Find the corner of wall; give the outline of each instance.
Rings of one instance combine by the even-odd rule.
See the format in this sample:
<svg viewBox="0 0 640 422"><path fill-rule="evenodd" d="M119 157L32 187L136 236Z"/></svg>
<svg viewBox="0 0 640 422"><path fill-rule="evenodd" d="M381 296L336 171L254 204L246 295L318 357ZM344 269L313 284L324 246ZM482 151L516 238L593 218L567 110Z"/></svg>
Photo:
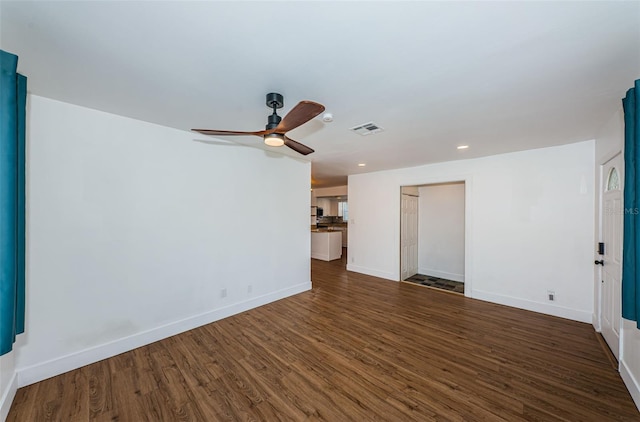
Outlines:
<svg viewBox="0 0 640 422"><path fill-rule="evenodd" d="M14 370L5 390L2 391L2 395L0 398L0 421L5 421L9 413L11 406L16 394L18 387L17 373Z"/></svg>
<svg viewBox="0 0 640 422"><path fill-rule="evenodd" d="M620 362L619 369L620 374L635 404L640 412L640 384L631 371L623 357Z"/></svg>
<svg viewBox="0 0 640 422"><path fill-rule="evenodd" d="M601 332L601 328L599 319L597 314L594 312L592 315L592 320L591 322L596 332Z"/></svg>

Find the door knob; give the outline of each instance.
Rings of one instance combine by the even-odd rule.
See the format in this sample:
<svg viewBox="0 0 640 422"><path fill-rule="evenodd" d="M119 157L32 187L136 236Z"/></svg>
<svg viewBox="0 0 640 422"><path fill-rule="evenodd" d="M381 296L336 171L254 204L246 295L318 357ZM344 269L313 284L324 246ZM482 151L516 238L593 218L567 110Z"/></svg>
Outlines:
<svg viewBox="0 0 640 422"><path fill-rule="evenodd" d="M595 260L595 265L599 265L604 266L604 260Z"/></svg>

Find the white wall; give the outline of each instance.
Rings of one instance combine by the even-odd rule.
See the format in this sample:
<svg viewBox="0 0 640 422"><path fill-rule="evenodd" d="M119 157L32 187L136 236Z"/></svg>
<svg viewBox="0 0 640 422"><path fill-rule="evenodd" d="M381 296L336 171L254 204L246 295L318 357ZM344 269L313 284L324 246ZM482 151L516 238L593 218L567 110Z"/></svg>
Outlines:
<svg viewBox="0 0 640 422"><path fill-rule="evenodd" d="M418 188L419 193L418 216L418 257L419 273L461 282L464 282L464 236L465 232L464 183L451 183L422 186Z"/></svg>
<svg viewBox="0 0 640 422"><path fill-rule="evenodd" d="M208 144L193 141L207 137L32 96L28 130L28 263L26 332L15 350L19 384L24 385L153 341L310 288L310 267L309 198L310 163L254 148Z"/></svg>
<svg viewBox="0 0 640 422"><path fill-rule="evenodd" d="M619 367L621 375L637 406L640 410L640 331L634 322L622 319L620 338L620 356ZM595 174L596 186L600 186L600 178L599 169L601 165L619 152L623 152L624 138L624 114L621 107L601 129L596 139L596 149ZM594 268L594 305L593 324L599 332L601 328L600 315L600 303L601 289L600 274L597 268ZM599 214L600 189L596 189L595 202L595 220L596 239L600 239Z"/></svg>
<svg viewBox="0 0 640 422"><path fill-rule="evenodd" d="M637 327L635 322L624 319L622 319L621 334L621 349L619 367L621 375L637 407L640 411L640 331Z"/></svg>
<svg viewBox="0 0 640 422"><path fill-rule="evenodd" d="M465 223L465 294L476 298L591 323L593 308L593 289L594 153L594 141L589 141L562 146L424 166L349 176L348 192L350 211L348 269L399 281L400 186L439 183L451 181L465 181L466 218ZM555 290L556 302L546 301L547 290Z"/></svg>

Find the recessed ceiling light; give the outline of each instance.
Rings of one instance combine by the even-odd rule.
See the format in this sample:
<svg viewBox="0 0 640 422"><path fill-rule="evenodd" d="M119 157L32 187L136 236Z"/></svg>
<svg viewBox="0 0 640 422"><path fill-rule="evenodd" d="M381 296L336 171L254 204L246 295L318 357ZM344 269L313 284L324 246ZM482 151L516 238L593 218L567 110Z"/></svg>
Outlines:
<svg viewBox="0 0 640 422"><path fill-rule="evenodd" d="M358 166L360 167L364 167L367 165L364 163L359 163Z"/></svg>
<svg viewBox="0 0 640 422"><path fill-rule="evenodd" d="M456 147L458 148L456 149L461 150L466 149L470 147L467 145L461 145Z"/></svg>

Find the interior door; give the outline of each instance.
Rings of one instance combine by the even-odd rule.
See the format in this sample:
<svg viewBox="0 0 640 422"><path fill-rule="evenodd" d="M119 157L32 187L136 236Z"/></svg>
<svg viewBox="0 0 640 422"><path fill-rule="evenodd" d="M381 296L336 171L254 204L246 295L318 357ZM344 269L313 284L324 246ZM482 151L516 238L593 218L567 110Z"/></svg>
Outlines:
<svg viewBox="0 0 640 422"><path fill-rule="evenodd" d="M602 335L617 359L619 355L620 332L621 318L621 280L623 215L624 211L622 197L623 174L621 166L622 159L620 154L601 165L602 177L602 208L600 214L601 221L602 239L604 246L604 252L595 263L601 266L601 301L600 305L601 315L601 325Z"/></svg>
<svg viewBox="0 0 640 422"><path fill-rule="evenodd" d="M402 194L401 207L401 280L404 280L418 273L418 197L406 194Z"/></svg>

